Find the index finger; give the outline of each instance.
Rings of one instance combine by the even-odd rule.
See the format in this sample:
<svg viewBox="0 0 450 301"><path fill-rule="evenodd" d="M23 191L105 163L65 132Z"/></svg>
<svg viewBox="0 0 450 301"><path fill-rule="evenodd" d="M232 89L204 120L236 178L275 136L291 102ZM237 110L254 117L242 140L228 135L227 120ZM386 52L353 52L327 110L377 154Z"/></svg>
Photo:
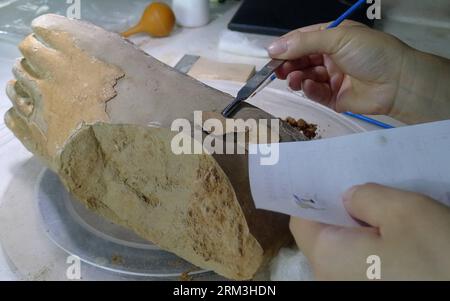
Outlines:
<svg viewBox="0 0 450 301"><path fill-rule="evenodd" d="M294 71L301 70L303 70L311 67L323 65L324 63L324 59L322 55L309 55L311 56L307 56L297 59L298 60L287 61L276 70L276 74L279 79L285 80L290 73Z"/></svg>

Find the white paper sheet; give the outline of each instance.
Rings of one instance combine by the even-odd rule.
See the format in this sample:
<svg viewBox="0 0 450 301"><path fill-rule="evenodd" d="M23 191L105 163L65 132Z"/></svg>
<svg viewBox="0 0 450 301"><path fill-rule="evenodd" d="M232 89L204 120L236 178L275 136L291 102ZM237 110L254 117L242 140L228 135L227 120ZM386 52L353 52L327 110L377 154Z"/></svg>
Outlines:
<svg viewBox="0 0 450 301"><path fill-rule="evenodd" d="M249 164L251 188L256 207L329 224L345 226L355 226L359 224L349 216L342 203L342 196L345 191L353 186L368 183L376 183L405 190L422 193L450 206L450 121L438 122L389 130L385 130L316 141L287 143L280 144L280 160L278 164L271 166L260 165L262 155L250 155ZM253 144L250 149L252 153L258 152Z"/></svg>

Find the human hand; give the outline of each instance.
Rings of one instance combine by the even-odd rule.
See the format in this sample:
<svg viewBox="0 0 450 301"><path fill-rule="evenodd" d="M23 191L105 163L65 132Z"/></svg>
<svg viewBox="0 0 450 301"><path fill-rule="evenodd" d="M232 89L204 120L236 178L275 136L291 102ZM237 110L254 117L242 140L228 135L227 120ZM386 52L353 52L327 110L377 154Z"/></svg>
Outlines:
<svg viewBox="0 0 450 301"><path fill-rule="evenodd" d="M291 230L299 247L309 259L316 278L320 280L368 280L366 273L369 266L366 261L369 256L376 255L381 259L381 280L450 280L450 272L450 209L443 205L427 197L417 194L393 189L374 184L369 184L355 187L345 194L344 201L345 206L351 216L371 226L362 228L347 228L326 225L295 218L291 219Z"/></svg>
<svg viewBox="0 0 450 301"><path fill-rule="evenodd" d="M422 53L411 48L393 36L372 29L362 24L351 21L347 21L337 28L324 30L328 24L319 24L299 29L290 33L276 41L267 49L273 58L288 60L277 72L279 79L288 79L290 87L294 90L303 90L306 96L339 112L350 111L354 113L377 115L389 115L407 123L415 123L450 118L450 91L447 85L438 85L439 82L447 82L450 78L450 64L448 60ZM430 91L435 91L435 97L431 96Z"/></svg>

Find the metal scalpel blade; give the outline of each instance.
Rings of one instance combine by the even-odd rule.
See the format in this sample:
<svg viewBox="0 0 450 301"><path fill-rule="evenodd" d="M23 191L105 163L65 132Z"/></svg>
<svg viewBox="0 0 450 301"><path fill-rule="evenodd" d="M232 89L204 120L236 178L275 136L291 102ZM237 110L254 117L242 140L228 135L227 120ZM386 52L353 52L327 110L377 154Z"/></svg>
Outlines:
<svg viewBox="0 0 450 301"><path fill-rule="evenodd" d="M285 61L281 60L272 60L252 77L242 89L238 92L237 96L233 102L224 109L222 115L227 118L231 117L238 109L241 103L249 98L258 91L265 82L272 76L276 69L280 67Z"/></svg>

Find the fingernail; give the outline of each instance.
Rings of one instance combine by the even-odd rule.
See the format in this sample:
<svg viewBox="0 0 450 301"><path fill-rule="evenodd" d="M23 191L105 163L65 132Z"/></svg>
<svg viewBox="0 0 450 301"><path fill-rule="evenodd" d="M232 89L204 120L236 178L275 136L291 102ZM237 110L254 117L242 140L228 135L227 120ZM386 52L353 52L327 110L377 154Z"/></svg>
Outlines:
<svg viewBox="0 0 450 301"><path fill-rule="evenodd" d="M288 46L287 39L283 38L281 38L271 44L267 49L270 55L273 56L280 55L284 53L288 50Z"/></svg>
<svg viewBox="0 0 450 301"><path fill-rule="evenodd" d="M343 200L344 202L348 202L352 200L353 195L357 188L357 186L355 186L351 188L346 191L343 196Z"/></svg>

